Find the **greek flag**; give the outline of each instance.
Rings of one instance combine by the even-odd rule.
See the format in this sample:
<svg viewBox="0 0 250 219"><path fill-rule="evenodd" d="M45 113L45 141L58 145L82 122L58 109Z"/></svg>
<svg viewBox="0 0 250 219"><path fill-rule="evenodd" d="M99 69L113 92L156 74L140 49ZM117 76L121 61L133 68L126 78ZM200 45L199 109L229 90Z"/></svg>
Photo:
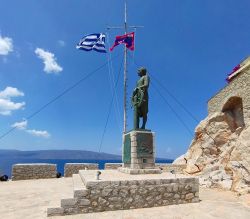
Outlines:
<svg viewBox="0 0 250 219"><path fill-rule="evenodd" d="M98 52L106 53L105 44L105 34L101 33L96 33L98 34L91 34L84 36L76 46L77 49L88 51L94 50Z"/></svg>

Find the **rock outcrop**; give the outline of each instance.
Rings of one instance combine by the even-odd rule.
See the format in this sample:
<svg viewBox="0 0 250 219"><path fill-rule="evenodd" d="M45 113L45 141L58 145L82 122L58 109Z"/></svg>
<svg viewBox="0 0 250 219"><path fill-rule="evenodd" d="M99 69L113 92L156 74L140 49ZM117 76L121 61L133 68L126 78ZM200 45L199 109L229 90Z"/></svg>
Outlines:
<svg viewBox="0 0 250 219"><path fill-rule="evenodd" d="M187 174L200 176L200 185L213 188L214 187L235 191L241 194L250 193L250 127L245 127L244 123L241 122L242 117L232 117L231 112L226 112L216 113L209 116L198 125L195 130L195 136L186 154L183 155L175 160L173 164L181 164L186 163L187 165L186 169L184 170Z"/></svg>

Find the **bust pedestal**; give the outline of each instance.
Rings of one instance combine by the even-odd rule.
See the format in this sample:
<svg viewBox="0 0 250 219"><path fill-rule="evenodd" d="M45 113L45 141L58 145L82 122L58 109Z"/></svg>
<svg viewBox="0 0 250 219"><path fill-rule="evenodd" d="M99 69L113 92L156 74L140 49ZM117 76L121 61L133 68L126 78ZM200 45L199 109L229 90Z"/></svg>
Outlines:
<svg viewBox="0 0 250 219"><path fill-rule="evenodd" d="M122 155L123 163L123 167L118 168L118 170L125 173L136 174L146 174L161 173L161 169L155 168L155 133L151 132L150 130L138 129L137 130L133 130L124 134L123 137L123 157Z"/></svg>

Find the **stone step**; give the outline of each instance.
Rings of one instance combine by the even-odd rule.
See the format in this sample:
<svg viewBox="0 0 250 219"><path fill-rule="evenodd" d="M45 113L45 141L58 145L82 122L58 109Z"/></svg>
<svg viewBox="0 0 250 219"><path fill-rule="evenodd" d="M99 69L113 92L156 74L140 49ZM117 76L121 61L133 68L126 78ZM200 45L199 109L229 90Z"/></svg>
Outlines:
<svg viewBox="0 0 250 219"><path fill-rule="evenodd" d="M86 187L85 186L82 180L82 179L79 174L74 174L72 175L73 185L73 189L76 190L74 189L79 190L81 189Z"/></svg>
<svg viewBox="0 0 250 219"><path fill-rule="evenodd" d="M86 208L90 205L90 201L88 198L90 192L89 191L85 186L79 174L74 174L72 175L73 187L73 191L74 197L72 198L65 198L61 199L61 207L53 208L48 208L47 211L47 216L60 216L69 214L73 214L82 213L81 209Z"/></svg>
<svg viewBox="0 0 250 219"><path fill-rule="evenodd" d="M89 191L84 184L82 179L80 175L81 174L74 174L72 175L73 183L73 188L74 198L85 198L87 195L88 197Z"/></svg>
<svg viewBox="0 0 250 219"><path fill-rule="evenodd" d="M96 176L98 171L101 172L104 170L97 170L99 171L95 170L80 170L79 173L80 176L84 185L86 186L86 177L88 177L88 176L92 178L94 180L96 180Z"/></svg>

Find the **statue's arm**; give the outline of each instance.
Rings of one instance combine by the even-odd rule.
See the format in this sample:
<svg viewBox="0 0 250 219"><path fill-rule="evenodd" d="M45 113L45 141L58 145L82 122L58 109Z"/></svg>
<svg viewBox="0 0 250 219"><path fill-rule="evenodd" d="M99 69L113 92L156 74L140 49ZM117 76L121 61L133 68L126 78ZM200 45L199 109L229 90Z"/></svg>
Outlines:
<svg viewBox="0 0 250 219"><path fill-rule="evenodd" d="M144 85L145 87L149 87L149 84L150 80L148 76L146 76L144 80Z"/></svg>
<svg viewBox="0 0 250 219"><path fill-rule="evenodd" d="M143 79L143 85L142 85L137 88L148 88L149 86L149 82L150 80L148 76L145 76Z"/></svg>

